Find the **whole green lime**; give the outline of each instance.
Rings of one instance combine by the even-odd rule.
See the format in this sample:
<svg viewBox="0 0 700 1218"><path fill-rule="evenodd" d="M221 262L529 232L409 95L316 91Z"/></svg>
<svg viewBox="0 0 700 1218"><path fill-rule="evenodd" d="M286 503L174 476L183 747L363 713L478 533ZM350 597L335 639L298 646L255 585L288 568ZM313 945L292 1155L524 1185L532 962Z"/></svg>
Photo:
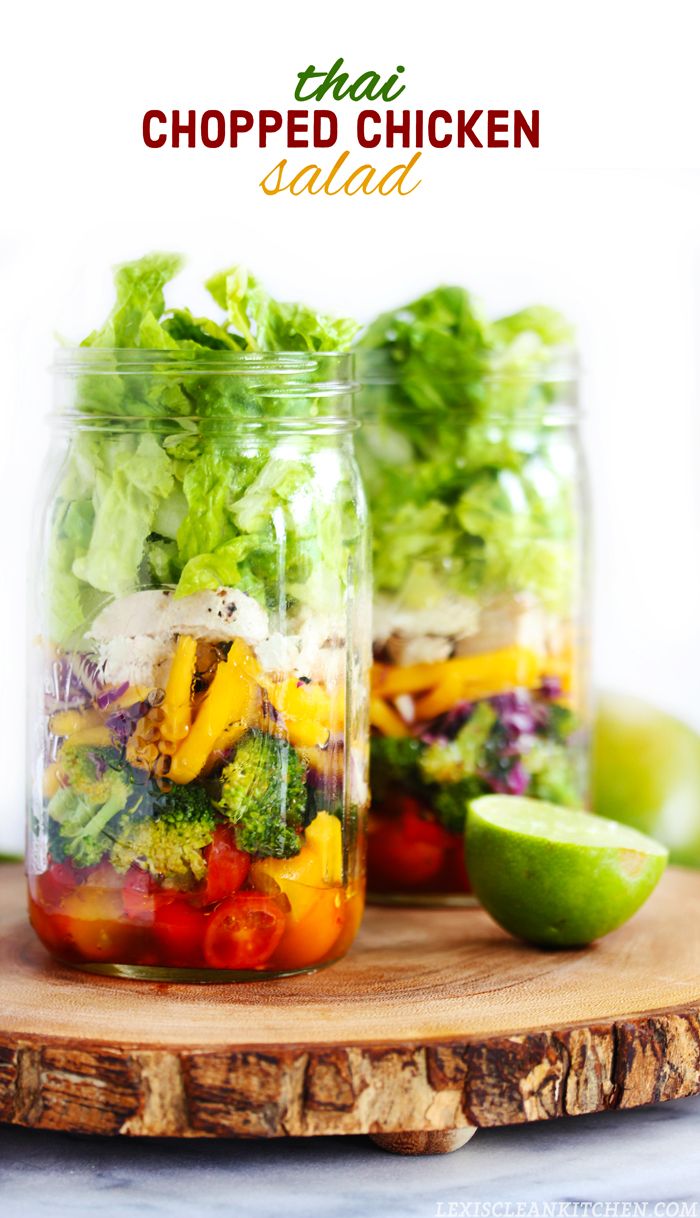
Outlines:
<svg viewBox="0 0 700 1218"><path fill-rule="evenodd" d="M598 700L593 739L592 804L598 814L620 821L655 836L669 848L672 862L700 868L700 736L690 726L634 697L603 693Z"/></svg>
<svg viewBox="0 0 700 1218"><path fill-rule="evenodd" d="M471 885L481 904L500 926L517 937L540 946L562 948L581 947L617 928L634 914L652 892L664 870L669 855L665 847L640 832L598 816L523 797L494 795L475 798L469 806L466 831L466 847Z"/></svg>

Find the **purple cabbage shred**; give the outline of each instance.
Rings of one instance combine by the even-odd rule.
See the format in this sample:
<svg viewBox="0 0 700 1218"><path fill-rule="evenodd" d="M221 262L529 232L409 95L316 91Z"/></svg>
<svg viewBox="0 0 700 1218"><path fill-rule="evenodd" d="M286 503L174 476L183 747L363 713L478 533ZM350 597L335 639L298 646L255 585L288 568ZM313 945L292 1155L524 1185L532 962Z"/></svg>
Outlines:
<svg viewBox="0 0 700 1218"><path fill-rule="evenodd" d="M129 682L125 681L119 686L111 690L107 690L96 697L95 701L98 708L102 710L106 709L110 704L123 696L127 691L129 687Z"/></svg>
<svg viewBox="0 0 700 1218"><path fill-rule="evenodd" d="M130 706L118 709L106 718L106 725L119 745L125 746L138 721L146 715L152 708L154 702L147 698Z"/></svg>
<svg viewBox="0 0 700 1218"><path fill-rule="evenodd" d="M94 751L89 751L88 756L94 766L95 774L98 779L102 778L107 768L107 762L104 756Z"/></svg>
<svg viewBox="0 0 700 1218"><path fill-rule="evenodd" d="M561 697L562 693L562 686L560 678L556 676L548 676L546 675L542 677L539 692L542 697L549 699L555 699Z"/></svg>
<svg viewBox="0 0 700 1218"><path fill-rule="evenodd" d="M492 774L483 775L494 792L501 794L516 795L524 795L530 783L530 776L521 761L519 759L505 774L496 776Z"/></svg>

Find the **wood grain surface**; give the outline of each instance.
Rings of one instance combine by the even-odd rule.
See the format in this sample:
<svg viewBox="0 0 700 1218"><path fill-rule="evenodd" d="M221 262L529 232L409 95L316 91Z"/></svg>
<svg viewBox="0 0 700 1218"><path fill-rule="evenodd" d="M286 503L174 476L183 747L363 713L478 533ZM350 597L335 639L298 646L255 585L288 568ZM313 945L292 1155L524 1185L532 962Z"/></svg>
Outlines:
<svg viewBox="0 0 700 1218"><path fill-rule="evenodd" d="M391 1149L443 1150L465 1138L420 1138L416 1135L517 1123L651 1103L700 1092L700 874L672 869L634 921L587 951L544 953L510 940L481 911L369 908L357 943L344 961L313 976L238 985L194 986L123 980L83 974L52 962L25 921L22 869L5 865L0 872L0 1120L41 1128L107 1134L178 1136L271 1136L366 1132ZM411 1133L409 1140L382 1136Z"/></svg>

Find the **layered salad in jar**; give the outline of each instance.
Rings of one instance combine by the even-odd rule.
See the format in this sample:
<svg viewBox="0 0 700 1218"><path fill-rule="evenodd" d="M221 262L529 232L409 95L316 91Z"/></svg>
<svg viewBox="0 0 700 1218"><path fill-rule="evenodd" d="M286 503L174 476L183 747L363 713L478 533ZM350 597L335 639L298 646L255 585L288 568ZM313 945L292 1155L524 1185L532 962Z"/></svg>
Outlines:
<svg viewBox="0 0 700 1218"><path fill-rule="evenodd" d="M363 902L362 813L367 802L365 677L369 647L362 494L347 449L330 419L344 391L323 364L351 341L355 326L272 300L254 279L236 267L207 284L223 315L220 322L165 307L163 287L179 268L179 258L154 254L117 270L117 302L104 328L64 358L70 403L58 403L58 415L70 415L72 434L60 456L46 532L48 567L41 593L43 625L35 659L42 675L42 702L36 706L29 876L31 921L46 946L64 962L135 975L277 975L315 967L342 956L357 930Z"/></svg>
<svg viewBox="0 0 700 1218"><path fill-rule="evenodd" d="M538 306L490 323L464 289L442 287L375 321L361 338L359 372L362 385L358 450L372 515L374 543L374 663L371 704L371 807L368 838L368 881L374 895L390 897L461 897L470 890L463 832L470 799L489 792L529 796L580 807L586 793L582 517L580 465L575 429L570 327L557 312Z"/></svg>

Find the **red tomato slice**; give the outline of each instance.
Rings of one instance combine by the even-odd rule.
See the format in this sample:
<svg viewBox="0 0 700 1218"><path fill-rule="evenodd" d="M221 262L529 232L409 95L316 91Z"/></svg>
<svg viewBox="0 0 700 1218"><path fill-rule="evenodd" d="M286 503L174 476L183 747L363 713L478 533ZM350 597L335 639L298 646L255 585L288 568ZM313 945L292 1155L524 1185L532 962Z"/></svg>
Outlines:
<svg viewBox="0 0 700 1218"><path fill-rule="evenodd" d="M285 928L285 915L276 901L272 898L256 892L246 891L222 902L210 916L204 944L205 957L208 965L213 968L236 969L253 969L261 966L272 954L280 940Z"/></svg>
<svg viewBox="0 0 700 1218"><path fill-rule="evenodd" d="M177 967L201 967L203 963L202 953L204 936L206 927L206 918L202 911L192 906L188 901L178 898L160 904L155 910L154 932L159 952L162 956L157 963L165 963Z"/></svg>
<svg viewBox="0 0 700 1218"><path fill-rule="evenodd" d="M202 898L204 905L214 904L231 896L241 888L247 877L251 864L250 855L238 849L236 845L233 830L225 826L221 825L216 828L211 845L207 847L204 853L207 860L207 871Z"/></svg>

